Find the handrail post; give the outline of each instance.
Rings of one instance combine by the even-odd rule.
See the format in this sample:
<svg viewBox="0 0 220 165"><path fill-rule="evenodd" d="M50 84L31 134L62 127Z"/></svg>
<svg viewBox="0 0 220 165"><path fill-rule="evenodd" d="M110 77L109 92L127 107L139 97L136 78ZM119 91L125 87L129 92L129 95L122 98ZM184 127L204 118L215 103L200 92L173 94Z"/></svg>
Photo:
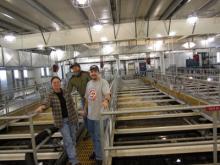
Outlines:
<svg viewBox="0 0 220 165"><path fill-rule="evenodd" d="M35 164L36 165L38 165L37 153L36 146L35 135L33 123L33 116L30 116L29 121L29 125L31 136L31 143L33 152L33 156Z"/></svg>
<svg viewBox="0 0 220 165"><path fill-rule="evenodd" d="M216 165L217 165L218 161L218 146L217 139L218 141L217 134L217 130L218 124L217 119L218 115L218 111L214 111L213 114L213 142L214 140L213 149L213 164Z"/></svg>

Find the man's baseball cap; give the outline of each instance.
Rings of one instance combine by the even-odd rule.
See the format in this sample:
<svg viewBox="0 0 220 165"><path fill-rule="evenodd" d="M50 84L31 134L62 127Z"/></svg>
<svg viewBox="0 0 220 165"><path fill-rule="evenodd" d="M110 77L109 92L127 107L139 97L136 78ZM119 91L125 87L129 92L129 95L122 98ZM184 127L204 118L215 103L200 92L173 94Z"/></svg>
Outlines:
<svg viewBox="0 0 220 165"><path fill-rule="evenodd" d="M99 73L99 67L97 65L93 65L90 67L90 71L95 70L93 71L98 71Z"/></svg>
<svg viewBox="0 0 220 165"><path fill-rule="evenodd" d="M71 70L73 67L79 67L80 69L80 64L76 63L75 63L70 66Z"/></svg>

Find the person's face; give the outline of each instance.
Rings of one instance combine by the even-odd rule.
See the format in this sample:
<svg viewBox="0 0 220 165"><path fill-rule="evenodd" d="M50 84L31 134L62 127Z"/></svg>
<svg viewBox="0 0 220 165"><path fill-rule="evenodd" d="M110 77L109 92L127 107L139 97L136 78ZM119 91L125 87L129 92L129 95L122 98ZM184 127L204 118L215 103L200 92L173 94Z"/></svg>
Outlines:
<svg viewBox="0 0 220 165"><path fill-rule="evenodd" d="M80 71L80 67L76 66L75 65L72 69L73 73L79 73Z"/></svg>
<svg viewBox="0 0 220 165"><path fill-rule="evenodd" d="M60 80L56 78L56 80L55 78L52 82L52 89L55 90L59 90L61 88L61 84Z"/></svg>
<svg viewBox="0 0 220 165"><path fill-rule="evenodd" d="M99 73L98 71L92 70L90 72L90 77L94 80L98 79Z"/></svg>

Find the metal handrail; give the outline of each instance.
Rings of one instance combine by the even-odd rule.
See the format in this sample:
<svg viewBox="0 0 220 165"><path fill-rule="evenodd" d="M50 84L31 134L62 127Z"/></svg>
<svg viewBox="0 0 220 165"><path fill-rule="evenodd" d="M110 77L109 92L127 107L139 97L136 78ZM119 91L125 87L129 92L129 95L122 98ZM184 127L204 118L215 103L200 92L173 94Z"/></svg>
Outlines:
<svg viewBox="0 0 220 165"><path fill-rule="evenodd" d="M0 120L15 120L15 119L19 120L24 119L28 119L29 123L30 134L31 136L31 141L32 149L24 149L16 151L18 153L25 153L29 152L34 154L33 155L34 161L36 165L38 164L37 153L38 150L42 144L36 145L35 136L34 126L33 121L33 117L34 117L39 113L31 113L33 114L18 116L8 116L0 117ZM11 153L11 149L10 151L8 151L10 153ZM7 154L7 151L8 150L3 150L6 151ZM45 142L46 144L46 141Z"/></svg>
<svg viewBox="0 0 220 165"><path fill-rule="evenodd" d="M110 145L104 146L104 153L108 153L112 150L116 151L134 149L144 149L149 148L168 147L182 146L197 145L199 144L204 145L209 144L213 145L213 160L214 164L217 164L217 154L219 141L217 135L217 128L219 128L220 127L220 123L219 123L217 118L218 114L218 111L214 111L213 114L213 124L201 124L197 124L195 129L200 128L199 126L201 125L202 130L203 129L208 129L212 128L213 130L213 140L209 141L194 142L186 143L182 143L182 142L174 144L170 143L171 144L164 144L160 145L156 144L146 145L142 145L124 146L126 145L120 146L116 146ZM133 113L138 114L136 113L151 112L156 112L160 111L162 112L166 111L167 112L178 111L182 111L195 110L196 112L200 112L205 109L208 109L214 107L220 107L220 104L215 104L211 105L207 105L191 106L178 107L158 108L159 107L153 108L149 108L142 110L137 110L135 109L127 111L118 111L102 112L101 115L102 117L109 116L110 118L117 115ZM166 128L165 126L163 131L169 131L172 126L171 127L167 126ZM138 133L137 128L132 130L126 133L132 133L132 131ZM187 126L191 129L192 125ZM145 129L144 127L142 130Z"/></svg>

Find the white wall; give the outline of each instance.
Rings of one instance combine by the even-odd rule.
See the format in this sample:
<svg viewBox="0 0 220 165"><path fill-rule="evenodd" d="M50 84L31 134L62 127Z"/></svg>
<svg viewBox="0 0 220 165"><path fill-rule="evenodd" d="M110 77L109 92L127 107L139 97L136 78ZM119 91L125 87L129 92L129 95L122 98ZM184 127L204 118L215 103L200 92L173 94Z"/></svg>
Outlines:
<svg viewBox="0 0 220 165"><path fill-rule="evenodd" d="M175 53L165 54L166 58L165 59L165 67L167 68L173 65L176 65L178 67L186 67L186 59L193 58L193 52L178 52L180 53Z"/></svg>

